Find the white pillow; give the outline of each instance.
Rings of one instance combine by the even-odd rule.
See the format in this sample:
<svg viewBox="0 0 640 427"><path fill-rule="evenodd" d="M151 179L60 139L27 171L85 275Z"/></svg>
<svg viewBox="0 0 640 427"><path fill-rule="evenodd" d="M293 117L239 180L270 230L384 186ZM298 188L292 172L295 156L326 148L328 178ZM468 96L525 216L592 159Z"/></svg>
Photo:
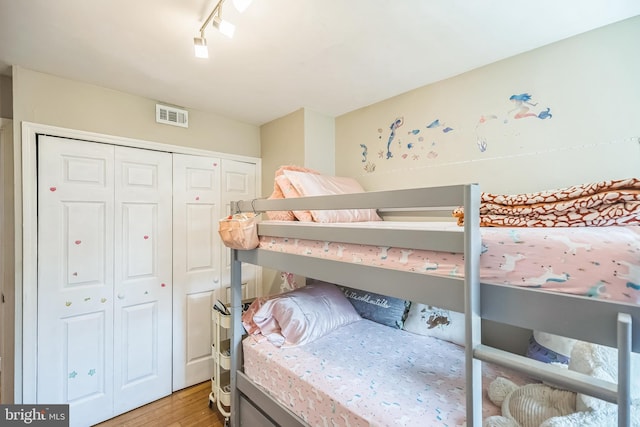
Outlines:
<svg viewBox="0 0 640 427"><path fill-rule="evenodd" d="M362 187L355 179L347 177L340 177L321 175L295 171L284 170L283 172L293 186L297 191L301 197L361 193L365 191ZM348 209L343 210L314 210L310 211L314 221L323 223L346 222L381 221L375 209Z"/></svg>
<svg viewBox="0 0 640 427"><path fill-rule="evenodd" d="M535 330L533 333L533 335L537 342L545 347L558 353L563 355L570 356L573 347L577 340L570 338L565 337L544 332Z"/></svg>
<svg viewBox="0 0 640 427"><path fill-rule="evenodd" d="M422 335L430 336L444 340L463 346L465 345L465 329L464 314L419 303L412 302L403 329L410 332Z"/></svg>

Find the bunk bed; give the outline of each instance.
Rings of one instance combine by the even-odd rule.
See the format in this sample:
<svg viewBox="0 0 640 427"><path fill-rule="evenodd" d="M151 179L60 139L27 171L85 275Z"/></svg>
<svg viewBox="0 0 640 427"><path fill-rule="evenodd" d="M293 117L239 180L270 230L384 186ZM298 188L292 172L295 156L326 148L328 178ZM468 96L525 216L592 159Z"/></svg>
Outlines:
<svg viewBox="0 0 640 427"><path fill-rule="evenodd" d="M367 228L350 224L326 227L316 224L293 224L266 221L258 225L258 235L290 239L304 239L443 252L463 255L464 276L430 275L423 272L397 270L327 258L319 258L270 250L266 244L252 250L232 250L231 281L232 336L231 341L231 424L235 427L268 420L275 425L306 425L243 373L242 341L244 330L241 317L241 263L249 263L359 289L441 307L465 314L465 338L464 355L467 426L482 426L482 365L486 362L517 371L555 386L590 395L618 405L618 426L629 426L631 401L630 380L631 352L640 353L640 307L633 303L557 293L538 289L480 282L480 259L482 248L480 225L480 190L477 184L449 186L277 200L251 200L232 203L232 212L251 212L309 210L370 209L392 212L435 212L460 207L464 217L463 231L444 228L428 228L422 229L383 227ZM542 331L617 348L619 369L617 385L543 363L487 345L481 341L481 323L484 319L502 324Z"/></svg>

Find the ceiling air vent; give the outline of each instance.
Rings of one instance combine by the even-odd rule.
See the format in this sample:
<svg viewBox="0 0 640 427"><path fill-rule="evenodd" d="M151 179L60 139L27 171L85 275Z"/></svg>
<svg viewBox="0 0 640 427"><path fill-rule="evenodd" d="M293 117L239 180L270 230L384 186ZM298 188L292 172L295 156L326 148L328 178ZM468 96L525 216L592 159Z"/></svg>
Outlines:
<svg viewBox="0 0 640 427"><path fill-rule="evenodd" d="M159 123L183 127L188 128L188 111L186 110L176 108L158 104L156 104L156 121Z"/></svg>

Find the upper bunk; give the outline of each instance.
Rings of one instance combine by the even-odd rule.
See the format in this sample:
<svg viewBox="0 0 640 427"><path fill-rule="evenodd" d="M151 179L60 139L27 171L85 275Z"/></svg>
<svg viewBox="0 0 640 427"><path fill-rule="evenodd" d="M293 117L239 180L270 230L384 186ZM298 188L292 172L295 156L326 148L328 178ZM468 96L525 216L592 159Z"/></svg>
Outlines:
<svg viewBox="0 0 640 427"><path fill-rule="evenodd" d="M482 235L479 221L480 201L480 187L476 184L448 186L325 196L302 197L293 199L240 201L233 204L232 212L247 212L314 210L369 209L405 215L410 213L442 220L442 211L450 213L454 208L463 207L465 221L463 226L442 227L439 222L409 222L401 226L395 222L361 223L328 224L275 221L263 221L258 224L258 233L263 242L258 249L237 252L237 260L391 296L441 307L465 313L465 286L479 289L479 315L485 319L529 329L534 329L609 346L617 347L617 336L610 331L617 326L618 313L630 314L633 323L632 350L640 353L640 310L636 303L553 292L534 287L525 287L494 283L482 283L480 279L480 260L482 249ZM392 247L460 254L464 257L464 277L425 274L421 272L401 270L322 257L315 257L269 250L268 238L297 239L367 245L374 247ZM555 228L551 227L545 230L552 233Z"/></svg>

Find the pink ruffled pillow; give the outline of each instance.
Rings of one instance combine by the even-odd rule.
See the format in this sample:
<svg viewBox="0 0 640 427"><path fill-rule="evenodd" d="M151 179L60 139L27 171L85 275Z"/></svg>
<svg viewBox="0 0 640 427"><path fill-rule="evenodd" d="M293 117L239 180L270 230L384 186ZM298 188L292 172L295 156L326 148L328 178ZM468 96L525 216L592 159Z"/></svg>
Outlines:
<svg viewBox="0 0 640 427"><path fill-rule="evenodd" d="M316 340L342 326L362 319L341 291L334 284L322 283L312 283L303 288L279 295L266 301L253 315L253 321L267 339L276 346L291 347L302 345Z"/></svg>
<svg viewBox="0 0 640 427"><path fill-rule="evenodd" d="M355 179L347 177L328 176L324 175L307 173L298 171L284 170L284 175L300 197L327 195L352 194L365 192L363 188ZM344 209L340 210L312 210L309 213L313 221L323 223L348 222L379 221L383 220L378 215L375 209ZM297 211L296 210L295 215L301 220ZM284 197L289 197L286 192Z"/></svg>
<svg viewBox="0 0 640 427"><path fill-rule="evenodd" d="M289 179L286 175L280 175L275 178L276 182L282 191L284 198L295 198L300 197L300 194L296 188L292 184ZM313 222L314 220L310 211L292 211L291 213L297 220L305 222Z"/></svg>
<svg viewBox="0 0 640 427"><path fill-rule="evenodd" d="M288 197L300 197L295 189L291 190L291 185L288 179L282 179L285 170L297 171L315 174L319 174L315 170L293 165L289 165L285 166L281 166L275 173L273 193L267 199L282 199ZM298 219L293 211L267 211L266 216L271 220L290 221L294 221ZM310 214L308 215L305 220L312 221ZM285 196L285 188L289 196ZM301 216L305 215L301 211Z"/></svg>

